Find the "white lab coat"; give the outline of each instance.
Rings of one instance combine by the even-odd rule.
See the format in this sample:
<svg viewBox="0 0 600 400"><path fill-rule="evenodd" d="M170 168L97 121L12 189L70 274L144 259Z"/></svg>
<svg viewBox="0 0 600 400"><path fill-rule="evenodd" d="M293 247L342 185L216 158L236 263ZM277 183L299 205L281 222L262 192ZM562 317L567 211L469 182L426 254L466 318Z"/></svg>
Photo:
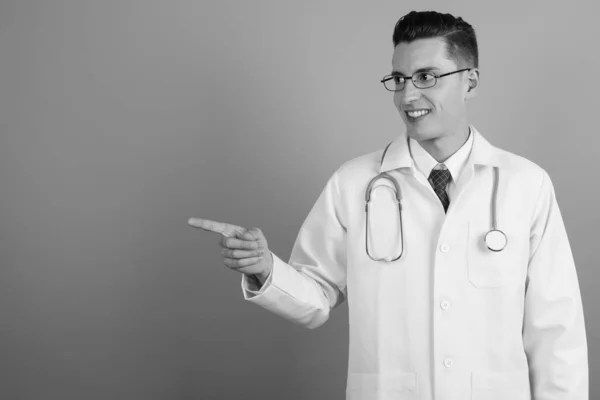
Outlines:
<svg viewBox="0 0 600 400"><path fill-rule="evenodd" d="M301 227L288 264L275 255L272 273L259 292L252 292L246 277L241 278L244 298L283 317L312 329L326 322L331 309L347 299L349 314L349 352L346 400L588 400L588 361L583 309L574 261L551 181L547 173L533 162L493 146L472 127L475 136L472 151L446 215L439 200L425 178L416 171L407 146L405 135L401 135L392 143L381 166L383 149L346 162L333 174ZM389 263L372 261L365 252L365 190L369 181L382 171L387 171L398 180L402 191L404 253L400 259ZM490 230L493 166L499 166L498 226L509 238L504 251L496 253L486 249L482 237Z"/></svg>

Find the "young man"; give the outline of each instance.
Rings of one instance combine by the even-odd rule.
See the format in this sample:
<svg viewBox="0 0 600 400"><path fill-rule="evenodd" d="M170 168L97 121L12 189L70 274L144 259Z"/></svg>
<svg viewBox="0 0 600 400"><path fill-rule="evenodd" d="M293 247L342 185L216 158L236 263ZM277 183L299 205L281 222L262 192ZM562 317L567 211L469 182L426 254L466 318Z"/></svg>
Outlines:
<svg viewBox="0 0 600 400"><path fill-rule="evenodd" d="M314 329L326 321L332 308L349 299L350 343L346 398L350 400L588 400L588 358L583 311L574 261L550 178L542 168L521 157L493 146L468 122L466 102L476 95L479 80L477 44L474 29L459 17L431 12L411 12L397 22L393 36L392 74L381 80L392 95L407 129L385 149L348 161L333 174L302 226L287 264L269 251L263 232L196 218L189 221L192 226L221 233L225 265L241 272L244 298L297 323ZM365 213L365 197L369 192L370 200ZM400 212L395 200L399 190Z"/></svg>

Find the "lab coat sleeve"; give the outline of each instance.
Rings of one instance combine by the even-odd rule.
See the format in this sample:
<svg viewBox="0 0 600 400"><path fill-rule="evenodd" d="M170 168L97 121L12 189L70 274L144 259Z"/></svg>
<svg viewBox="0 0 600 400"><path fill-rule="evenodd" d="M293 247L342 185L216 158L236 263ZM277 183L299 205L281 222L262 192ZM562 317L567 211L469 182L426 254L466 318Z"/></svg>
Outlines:
<svg viewBox="0 0 600 400"><path fill-rule="evenodd" d="M289 262L285 262L273 253L273 268L265 284L258 291L252 289L246 276L242 276L242 291L245 299L289 320L313 329L325 323L329 317L330 310L343 302L346 297L346 230L339 200L338 176L336 172L329 180L303 223L293 247Z"/></svg>
<svg viewBox="0 0 600 400"><path fill-rule="evenodd" d="M588 353L583 308L576 270L566 231L555 196L553 185L547 173L542 171L539 197L532 217L530 243L530 257L526 284L523 335L524 348L528 359L533 400L588 400L589 396Z"/></svg>

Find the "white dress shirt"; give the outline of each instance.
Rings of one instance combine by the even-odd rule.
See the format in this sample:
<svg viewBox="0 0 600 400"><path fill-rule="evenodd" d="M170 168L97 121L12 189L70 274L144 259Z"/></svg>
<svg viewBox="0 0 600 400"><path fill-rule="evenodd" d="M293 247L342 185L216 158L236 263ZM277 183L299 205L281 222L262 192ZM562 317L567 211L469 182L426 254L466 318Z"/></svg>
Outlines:
<svg viewBox="0 0 600 400"><path fill-rule="evenodd" d="M433 169L448 169L451 174L451 179L446 190L451 201L455 193L457 187L457 183L468 161L471 151L473 143L473 135L469 127L469 135L466 141L458 150L442 163L438 163L417 141L411 138L408 140L411 157L417 170L422 174L425 179L428 179L430 174Z"/></svg>

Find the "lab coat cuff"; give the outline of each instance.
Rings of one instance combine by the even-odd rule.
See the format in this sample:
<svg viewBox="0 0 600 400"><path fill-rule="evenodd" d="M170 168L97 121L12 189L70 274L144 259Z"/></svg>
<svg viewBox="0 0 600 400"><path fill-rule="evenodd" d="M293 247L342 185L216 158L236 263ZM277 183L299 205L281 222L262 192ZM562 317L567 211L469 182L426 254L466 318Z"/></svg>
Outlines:
<svg viewBox="0 0 600 400"><path fill-rule="evenodd" d="M244 299L264 306L271 304L274 300L279 298L282 294L282 288L288 287L290 285L294 285L294 277L290 272L296 272L293 267L292 267L283 261L273 253L271 253L273 257L273 265L270 274L260 290L252 290L252 285L246 275L242 275L242 286ZM289 271L291 269L294 271Z"/></svg>
<svg viewBox="0 0 600 400"><path fill-rule="evenodd" d="M242 274L242 287L244 295L246 299L258 295L262 294L271 283L273 274L273 270L271 270L268 276L263 285L259 289L256 278L250 278L247 274ZM271 253L273 255L273 259L276 257Z"/></svg>

